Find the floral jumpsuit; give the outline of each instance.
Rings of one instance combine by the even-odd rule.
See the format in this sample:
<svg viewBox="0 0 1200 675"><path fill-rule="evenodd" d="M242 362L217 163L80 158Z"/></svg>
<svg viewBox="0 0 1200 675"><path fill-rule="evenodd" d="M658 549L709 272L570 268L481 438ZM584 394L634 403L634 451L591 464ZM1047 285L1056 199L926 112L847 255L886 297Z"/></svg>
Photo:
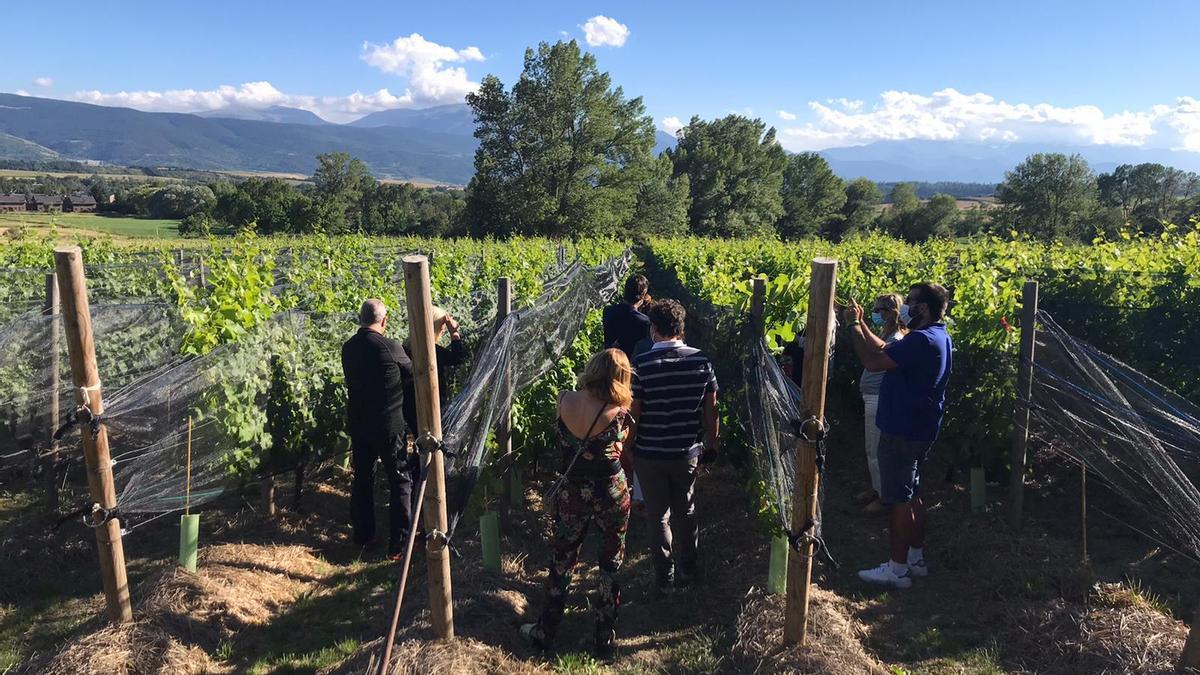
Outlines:
<svg viewBox="0 0 1200 675"><path fill-rule="evenodd" d="M625 473L620 464L621 442L626 438L630 418L628 411L622 409L602 432L584 441L574 436L560 419L557 425L559 444L564 456L565 477L553 501L556 513L552 538L553 558L549 571L545 605L538 623L539 637L547 646L552 642L562 619L573 569L578 561L581 547L589 526L594 523L600 532L599 560L600 582L599 601L595 607L596 639L598 644L610 644L615 637L615 628L620 602L620 588L615 576L623 561L630 508L630 497Z"/></svg>

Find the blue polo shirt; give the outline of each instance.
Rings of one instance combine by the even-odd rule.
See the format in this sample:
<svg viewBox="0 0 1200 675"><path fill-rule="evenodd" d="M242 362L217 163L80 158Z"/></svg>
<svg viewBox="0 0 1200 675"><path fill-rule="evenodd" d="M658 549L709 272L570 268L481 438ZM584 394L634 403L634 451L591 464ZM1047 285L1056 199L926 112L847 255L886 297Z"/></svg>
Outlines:
<svg viewBox="0 0 1200 675"><path fill-rule="evenodd" d="M917 330L911 331L902 339L885 346L884 351L899 367L885 373L880 389L876 425L885 433L916 442L932 442L937 439L945 408L945 393L952 366L952 341L943 324L939 323Z"/></svg>

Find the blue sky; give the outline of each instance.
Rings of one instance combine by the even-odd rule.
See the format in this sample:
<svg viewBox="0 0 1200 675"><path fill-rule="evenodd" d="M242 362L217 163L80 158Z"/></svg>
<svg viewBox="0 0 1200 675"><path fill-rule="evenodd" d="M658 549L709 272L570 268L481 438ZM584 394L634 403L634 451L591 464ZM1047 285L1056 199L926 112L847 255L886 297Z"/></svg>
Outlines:
<svg viewBox="0 0 1200 675"><path fill-rule="evenodd" d="M71 19L70 37L33 30L7 31L0 45L0 90L157 110L195 111L231 106L294 105L339 122L385 107L422 107L457 100L488 72L510 84L520 71L523 49L545 39L579 38L627 93L642 96L658 127L670 129L694 115L709 118L735 111L756 116L779 128L781 141L791 149L819 148L893 138L926 138L997 142L1048 140L1200 149L1200 2L1184 0L1140 3L1103 1L859 3L529 2L525 3L397 2L231 2L112 2L99 11L94 3L55 2L53 15Z"/></svg>

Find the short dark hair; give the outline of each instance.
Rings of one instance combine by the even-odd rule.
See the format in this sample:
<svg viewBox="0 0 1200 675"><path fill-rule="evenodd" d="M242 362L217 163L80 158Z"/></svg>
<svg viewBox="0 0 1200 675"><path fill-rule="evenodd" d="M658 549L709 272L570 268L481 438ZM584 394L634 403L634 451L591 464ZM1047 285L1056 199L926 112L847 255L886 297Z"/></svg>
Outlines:
<svg viewBox="0 0 1200 675"><path fill-rule="evenodd" d="M686 312L680 303L670 298L653 302L647 311L647 315L652 325L659 335L666 338L682 336L685 328Z"/></svg>
<svg viewBox="0 0 1200 675"><path fill-rule="evenodd" d="M645 297L647 293L649 284L647 278L643 275L637 274L630 277L625 281L623 295L623 300L628 303L633 304L637 303Z"/></svg>
<svg viewBox="0 0 1200 675"><path fill-rule="evenodd" d="M929 308L932 319L940 321L944 316L949 303L949 291L938 283L924 282L910 286L910 293L915 293L918 302L926 304Z"/></svg>

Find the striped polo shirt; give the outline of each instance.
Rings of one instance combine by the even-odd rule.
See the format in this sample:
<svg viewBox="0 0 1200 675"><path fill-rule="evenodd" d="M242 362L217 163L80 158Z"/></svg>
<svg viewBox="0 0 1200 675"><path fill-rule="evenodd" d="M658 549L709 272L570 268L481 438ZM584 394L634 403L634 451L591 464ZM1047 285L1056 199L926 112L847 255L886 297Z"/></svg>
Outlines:
<svg viewBox="0 0 1200 675"><path fill-rule="evenodd" d="M717 391L717 382L712 364L705 353L676 340L655 343L651 350L638 355L634 360L633 399L642 403L641 416L638 422L635 454L642 457L662 459L691 458L700 454L703 430L702 417L702 400L707 393Z"/></svg>

